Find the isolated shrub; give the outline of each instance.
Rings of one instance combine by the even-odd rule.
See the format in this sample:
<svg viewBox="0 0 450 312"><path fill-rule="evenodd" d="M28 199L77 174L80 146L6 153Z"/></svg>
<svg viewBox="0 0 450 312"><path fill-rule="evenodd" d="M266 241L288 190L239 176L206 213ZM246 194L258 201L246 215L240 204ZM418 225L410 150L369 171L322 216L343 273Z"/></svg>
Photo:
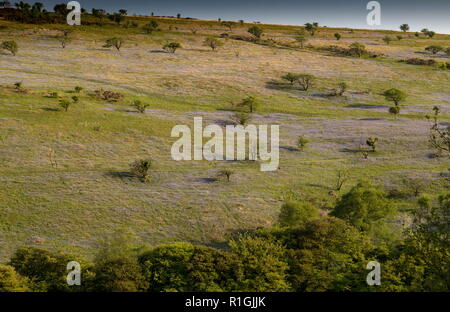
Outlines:
<svg viewBox="0 0 450 312"><path fill-rule="evenodd" d="M281 210L279 216L279 222L281 226L290 227L300 227L306 223L306 222L316 218L320 215L317 207L309 203L305 202L287 201L282 205Z"/></svg>
<svg viewBox="0 0 450 312"><path fill-rule="evenodd" d="M123 98L124 97L123 94L122 94L118 92L108 91L102 90L104 89L94 90L94 96L100 99L110 102L115 102Z"/></svg>
<svg viewBox="0 0 450 312"><path fill-rule="evenodd" d="M299 77L299 74L289 73L286 74L281 77L282 79L287 81L291 83L292 86L295 83Z"/></svg>
<svg viewBox="0 0 450 312"><path fill-rule="evenodd" d="M297 140L297 146L300 150L304 150L309 142L309 140L303 136L299 136Z"/></svg>
<svg viewBox="0 0 450 312"><path fill-rule="evenodd" d="M425 50L431 52L433 54L437 54L439 52L444 50L443 47L436 45L433 45L426 47Z"/></svg>
<svg viewBox="0 0 450 312"><path fill-rule="evenodd" d="M367 52L365 45L358 42L355 42L351 44L348 51L348 54L352 56L361 57L368 53Z"/></svg>
<svg viewBox="0 0 450 312"><path fill-rule="evenodd" d="M72 41L71 38L70 38L66 36L61 36L57 37L57 39L60 43L62 48L64 49L67 45L69 43Z"/></svg>
<svg viewBox="0 0 450 312"><path fill-rule="evenodd" d="M66 112L67 112L71 104L71 102L67 100L63 99L62 98L59 102L59 106L63 108L65 111Z"/></svg>
<svg viewBox="0 0 450 312"><path fill-rule="evenodd" d="M343 36L339 33L335 33L334 36L336 39L337 40L339 41L342 37Z"/></svg>
<svg viewBox="0 0 450 312"><path fill-rule="evenodd" d="M394 102L394 103L397 107L401 101L402 102L406 99L407 95L406 93L398 89L394 88L387 90L382 94L384 95L386 100Z"/></svg>
<svg viewBox="0 0 450 312"><path fill-rule="evenodd" d="M84 88L80 86L76 86L74 89L76 93L80 93L83 89Z"/></svg>
<svg viewBox="0 0 450 312"><path fill-rule="evenodd" d="M348 88L348 84L346 82L342 82L340 83L339 83L337 92L336 92L338 96L343 96L343 95L346 91Z"/></svg>
<svg viewBox="0 0 450 312"><path fill-rule="evenodd" d="M118 24L119 25L124 19L125 21L125 17L121 14L119 13L114 13L110 15L108 15L108 19L109 19L114 22Z"/></svg>
<svg viewBox="0 0 450 312"><path fill-rule="evenodd" d="M252 35L258 39L260 39L263 33L263 29L257 26L253 26L247 29L248 33L252 34Z"/></svg>
<svg viewBox="0 0 450 312"><path fill-rule="evenodd" d="M399 35L396 36L397 40L401 41L403 38L403 36Z"/></svg>
<svg viewBox="0 0 450 312"><path fill-rule="evenodd" d="M304 91L306 91L313 86L315 78L313 75L309 74L299 74L297 78L297 81Z"/></svg>
<svg viewBox="0 0 450 312"><path fill-rule="evenodd" d="M137 160L130 165L131 173L137 177L143 182L147 181L149 177L149 171L152 165L152 160L150 159L140 159L142 160Z"/></svg>
<svg viewBox="0 0 450 312"><path fill-rule="evenodd" d="M431 66L436 64L436 61L432 59L427 59L413 58L409 58L411 59L407 59L406 62L407 64L416 65L427 65Z"/></svg>
<svg viewBox="0 0 450 312"><path fill-rule="evenodd" d="M437 150L439 154L443 152L450 153L450 126L444 126L442 127L439 123L439 117L440 111L439 107L436 106L432 108L434 112L433 116L426 116L426 118L432 122L430 130L429 139L430 145Z"/></svg>
<svg viewBox="0 0 450 312"><path fill-rule="evenodd" d="M148 34L151 34L152 32L157 30L159 25L156 21L153 20L146 24L141 28Z"/></svg>
<svg viewBox="0 0 450 312"><path fill-rule="evenodd" d="M203 45L208 47L212 49L212 51L215 51L218 47L223 46L223 42L220 41L215 38L210 37L206 37L203 43Z"/></svg>
<svg viewBox="0 0 450 312"><path fill-rule="evenodd" d="M165 44L163 47L164 50L169 52L171 53L175 53L178 48L181 48L181 44L177 42L172 42Z"/></svg>
<svg viewBox="0 0 450 312"><path fill-rule="evenodd" d="M316 22L312 23L306 23L305 26L305 30L309 32L311 36L314 36L318 28L318 23L314 23Z"/></svg>
<svg viewBox="0 0 450 312"><path fill-rule="evenodd" d="M23 83L21 82L17 82L15 83L14 84L15 88L19 90L21 89Z"/></svg>
<svg viewBox="0 0 450 312"><path fill-rule="evenodd" d="M123 44L123 39L115 37L106 40L106 44L102 47L111 48L109 47L114 47L119 51Z"/></svg>
<svg viewBox="0 0 450 312"><path fill-rule="evenodd" d="M410 28L408 24L404 24L400 25L400 30L404 31L402 32L407 32Z"/></svg>
<svg viewBox="0 0 450 312"><path fill-rule="evenodd" d="M223 169L225 170L221 170L218 174L218 177L225 177L227 180L227 182L231 182L230 181L231 176L234 174L234 171L227 169Z"/></svg>
<svg viewBox="0 0 450 312"><path fill-rule="evenodd" d="M28 280L17 273L13 267L5 265L0 265L0 293L5 292L24 292L29 291L28 284Z"/></svg>
<svg viewBox="0 0 450 312"><path fill-rule="evenodd" d="M232 31L232 28L235 24L235 22L229 21L225 21L221 23L221 25L226 27L229 28L230 31Z"/></svg>
<svg viewBox="0 0 450 312"><path fill-rule="evenodd" d="M1 45L1 48L8 51L13 55L15 56L18 51L19 48L17 43L14 41L3 41Z"/></svg>
<svg viewBox="0 0 450 312"><path fill-rule="evenodd" d="M79 101L79 97L77 96L72 96L71 98L74 103L78 103Z"/></svg>
<svg viewBox="0 0 450 312"><path fill-rule="evenodd" d="M373 152L377 151L376 150L376 146L378 142L378 138L374 137L370 137L366 140L366 144L370 147L371 147Z"/></svg>
<svg viewBox="0 0 450 312"><path fill-rule="evenodd" d="M251 113L255 112L259 105L259 103L254 96L250 96L244 99L238 104L236 105L239 107L244 107L248 109L250 113Z"/></svg>
<svg viewBox="0 0 450 312"><path fill-rule="evenodd" d="M139 100L135 100L134 102L133 100L132 106L136 108L139 113L144 114L147 107L148 109L149 105L150 104L143 103Z"/></svg>
<svg viewBox="0 0 450 312"><path fill-rule="evenodd" d="M246 126L250 121L251 119L251 115L245 112L235 112L232 117L232 121L237 124L240 125Z"/></svg>
<svg viewBox="0 0 450 312"><path fill-rule="evenodd" d="M394 115L398 115L400 112L400 107L398 106L394 106L389 108L389 113L393 114Z"/></svg>
<svg viewBox="0 0 450 312"><path fill-rule="evenodd" d="M391 37L387 36L386 36L382 39L387 45L391 44L389 43L393 41L393 39Z"/></svg>

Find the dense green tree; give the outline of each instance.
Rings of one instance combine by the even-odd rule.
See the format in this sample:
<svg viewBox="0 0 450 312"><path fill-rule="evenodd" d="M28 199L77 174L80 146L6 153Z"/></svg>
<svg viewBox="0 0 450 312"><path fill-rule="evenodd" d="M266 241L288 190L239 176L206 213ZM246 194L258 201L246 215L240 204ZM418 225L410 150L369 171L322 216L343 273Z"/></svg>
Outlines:
<svg viewBox="0 0 450 312"><path fill-rule="evenodd" d="M175 244L162 245L158 246L151 250L142 254L139 258L139 261L143 269L144 275L146 280L149 284L149 291L163 292L172 291L188 291L190 287L188 275L188 264L192 262L192 257L194 253L194 246L189 243L173 243Z"/></svg>
<svg viewBox="0 0 450 312"><path fill-rule="evenodd" d="M369 230L373 228L373 226L378 226L394 214L395 210L393 205L387 197L385 192L369 182L360 182L347 193L343 195L336 204L335 208L331 213L331 215L345 220L359 229L364 230Z"/></svg>
<svg viewBox="0 0 450 312"><path fill-rule="evenodd" d="M400 26L400 31L401 29L404 33L405 32L409 31L410 28L408 24L403 24L401 25Z"/></svg>
<svg viewBox="0 0 450 312"><path fill-rule="evenodd" d="M74 286L70 289L67 283L67 264L72 261L76 261L76 259L72 256L58 252L53 252L48 250L32 247L24 247L18 249L11 259L9 264L15 268L16 272L23 276L28 278L32 284L30 287L34 290L45 291L65 291L76 290L78 286Z"/></svg>
<svg viewBox="0 0 450 312"><path fill-rule="evenodd" d="M407 95L406 93L398 89L394 88L387 90L382 94L384 95L386 100L389 101L393 101L396 106L398 105L406 99Z"/></svg>
<svg viewBox="0 0 450 312"><path fill-rule="evenodd" d="M250 292L271 292L290 291L290 286L287 281L287 275L288 265L286 261L286 251L284 247L276 242L259 237L252 237L248 235L242 235L233 239L229 243L233 251L239 259L242 269L242 275L241 279L237 281L239 290Z"/></svg>
<svg viewBox="0 0 450 312"><path fill-rule="evenodd" d="M28 280L17 273L12 266L4 265L0 265L0 292L25 292L30 290L28 284Z"/></svg>
<svg viewBox="0 0 450 312"><path fill-rule="evenodd" d="M281 226L290 227L299 227L303 225L310 220L318 218L319 214L318 208L310 203L306 202L286 201L282 206L279 216L279 222Z"/></svg>
<svg viewBox="0 0 450 312"><path fill-rule="evenodd" d="M264 32L262 28L257 26L253 26L248 29L248 33L249 33L256 37L254 38L260 39L263 33Z"/></svg>

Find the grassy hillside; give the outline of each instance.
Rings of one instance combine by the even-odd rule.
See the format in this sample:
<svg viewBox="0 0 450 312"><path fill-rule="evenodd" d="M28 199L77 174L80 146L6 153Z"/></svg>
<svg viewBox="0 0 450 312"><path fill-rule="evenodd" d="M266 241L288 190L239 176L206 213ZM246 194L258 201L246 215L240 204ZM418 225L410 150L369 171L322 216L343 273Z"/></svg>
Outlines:
<svg viewBox="0 0 450 312"><path fill-rule="evenodd" d="M247 36L248 24L237 24L230 30L214 21L157 18L160 30L146 35L140 27L149 20L144 17L133 17L139 28L130 28L109 24L103 26L27 25L0 20L0 41L16 40L20 50L15 57L4 51L0 57L0 259L6 260L18 246L33 245L71 249L87 256L92 255L99 238L125 227L147 245L177 241L221 243L227 233L274 224L284 199L292 196L313 202L327 214L337 198L363 177L384 185L387 191L409 189L402 180L416 177L425 183L424 192L436 196L448 189L449 157L429 158L433 152L428 143L430 123L423 117L435 106L440 107L442 123L450 120L450 72L433 66L408 65L398 60L418 57L450 62L444 54L432 55L423 50L428 45L450 46L450 35L436 35L433 39L417 38L411 33L402 34L405 39L386 45L381 39L387 35L394 37L401 33L322 28L301 49L294 39L301 27L270 25L262 25L265 40L273 39L274 44L261 44L228 38L220 39L225 44L214 52L202 44L206 37L223 34ZM259 164L251 162L176 162L171 159L171 128L177 124L191 125L195 116L203 116L205 124L228 122L232 114L230 102L237 103L250 94L262 103L253 117L252 124L280 124L280 170L268 173L259 171ZM357 58L339 56L319 48L331 45L347 47L355 41L364 43L370 51L385 56L374 58ZM143 183L128 174L130 162L147 156L154 160L151 182ZM314 88L304 92L279 78L288 72L314 74L317 78ZM384 99L382 92L392 87L409 93L399 116L395 117L387 112L391 104ZM93 91L101 89L123 93L124 98L116 102L103 101L92 96ZM58 107L58 100L74 97L74 86L81 86L80 100L65 112ZM365 159L359 151L369 136L379 138L378 149ZM404 222L415 199L412 195L396 199ZM338 170L349 170L350 178L341 191L333 193ZM105 40L112 37L123 37L124 44L120 51L103 47ZM212 180L223 167L236 171L230 182ZM57 39L66 28L72 30L72 40L63 50ZM182 46L175 54L163 52L162 45L172 41L180 42ZM343 97L330 95L340 82L346 82L350 87ZM145 114L139 114L130 104L137 99L150 105ZM304 151L296 149L296 141L301 134L311 141ZM344 37L339 42L333 38L337 31ZM23 82L20 90L14 87L15 82ZM58 98L51 97L50 92L58 92Z"/></svg>

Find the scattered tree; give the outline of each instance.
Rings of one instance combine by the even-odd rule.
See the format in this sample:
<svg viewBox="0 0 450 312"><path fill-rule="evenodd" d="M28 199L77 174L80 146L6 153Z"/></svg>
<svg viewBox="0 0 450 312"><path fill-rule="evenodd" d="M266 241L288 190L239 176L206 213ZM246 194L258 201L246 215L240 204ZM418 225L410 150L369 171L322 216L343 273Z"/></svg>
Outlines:
<svg viewBox="0 0 450 312"><path fill-rule="evenodd" d="M337 40L339 41L342 37L343 36L339 33L335 33L334 36L336 39Z"/></svg>
<svg viewBox="0 0 450 312"><path fill-rule="evenodd" d="M299 76L300 75L292 73L288 73L286 74L281 77L282 79L287 81L291 83L292 86L297 80L298 80Z"/></svg>
<svg viewBox="0 0 450 312"><path fill-rule="evenodd" d="M13 55L15 56L18 51L18 44L14 41L3 41L1 45L1 48L8 51Z"/></svg>
<svg viewBox="0 0 450 312"><path fill-rule="evenodd" d="M251 113L255 112L259 105L259 102L252 96L250 96L246 98L242 100L243 101L236 106L243 107L249 108L248 109L250 113Z"/></svg>
<svg viewBox="0 0 450 312"><path fill-rule="evenodd" d="M433 54L437 54L439 52L443 51L444 49L443 47L436 45L432 45L427 47L426 46L425 50L431 52Z"/></svg>
<svg viewBox="0 0 450 312"><path fill-rule="evenodd" d="M59 106L63 108L65 111L66 112L67 112L71 104L71 102L67 100L63 99L62 98L59 102Z"/></svg>
<svg viewBox="0 0 450 312"><path fill-rule="evenodd" d="M234 173L234 171L228 169L224 169L219 172L218 177L226 177L228 183L229 181L230 183L230 179L231 177Z"/></svg>
<svg viewBox="0 0 450 312"><path fill-rule="evenodd" d="M159 25L156 21L152 20L149 23L145 24L142 28L147 34L151 34L152 32L157 30L159 26Z"/></svg>
<svg viewBox="0 0 450 312"><path fill-rule="evenodd" d="M303 151L306 147L309 142L309 140L303 136L299 136L297 140L297 145L300 150Z"/></svg>
<svg viewBox="0 0 450 312"><path fill-rule="evenodd" d="M389 43L393 41L393 39L391 37L387 36L386 35L383 39L383 40L387 45L391 44Z"/></svg>
<svg viewBox="0 0 450 312"><path fill-rule="evenodd" d="M215 38L211 37L206 37L203 43L203 45L208 47L212 49L212 51L215 51L219 46L223 46L223 42L220 41Z"/></svg>
<svg viewBox="0 0 450 312"><path fill-rule="evenodd" d="M140 159L142 160L137 160L131 164L130 165L131 173L137 177L143 182L147 181L149 178L149 171L152 165L152 160L150 159Z"/></svg>
<svg viewBox="0 0 450 312"><path fill-rule="evenodd" d="M177 42L172 42L165 44L163 47L164 50L170 53L175 53L178 48L181 48L181 44Z"/></svg>
<svg viewBox="0 0 450 312"><path fill-rule="evenodd" d="M439 119L440 109L436 105L433 109L434 113L433 116L426 116L428 120L432 120L432 125L430 129L430 134L429 141L432 147L436 149L440 153L445 152L450 153L450 126L442 127L439 123Z"/></svg>
<svg viewBox="0 0 450 312"><path fill-rule="evenodd" d="M139 100L134 100L132 104L132 106L136 108L139 113L144 114L147 107L148 109L149 105L150 104L143 103Z"/></svg>
<svg viewBox="0 0 450 312"><path fill-rule="evenodd" d="M395 88L391 88L393 89L386 90L383 94L384 95L386 100L394 102L395 106L398 106L400 102L402 102L406 99L407 95L407 94L400 90Z"/></svg>
<svg viewBox="0 0 450 312"><path fill-rule="evenodd" d="M305 91L306 91L311 87L313 86L315 78L313 75L307 74L299 74L297 80L297 81L303 89Z"/></svg>
<svg viewBox="0 0 450 312"><path fill-rule="evenodd" d="M370 147L371 147L373 152L377 151L376 150L376 147L378 142L378 138L376 137L370 137L366 140L366 144Z"/></svg>
<svg viewBox="0 0 450 312"><path fill-rule="evenodd" d="M308 31L312 37L313 36L314 36L318 28L318 23L306 23L305 26L306 31Z"/></svg>
<svg viewBox="0 0 450 312"><path fill-rule="evenodd" d="M251 119L251 115L245 112L237 112L233 114L232 119L233 122L239 125L245 126L249 123Z"/></svg>
<svg viewBox="0 0 450 312"><path fill-rule="evenodd" d="M410 28L408 24L403 24L401 25L400 26L400 30L403 30L401 31L406 32L410 30Z"/></svg>
<svg viewBox="0 0 450 312"><path fill-rule="evenodd" d="M114 47L119 51L123 44L123 39L116 37L114 37L106 40L106 44L102 47L111 48L109 47Z"/></svg>
<svg viewBox="0 0 450 312"><path fill-rule="evenodd" d="M349 171L347 170L337 170L336 176L337 174L336 181L336 185L335 189L336 191L340 191L345 183L348 181L349 177Z"/></svg>
<svg viewBox="0 0 450 312"><path fill-rule="evenodd" d="M263 29L257 26L253 26L248 29L248 33L249 33L256 37L254 38L260 39L263 33Z"/></svg>

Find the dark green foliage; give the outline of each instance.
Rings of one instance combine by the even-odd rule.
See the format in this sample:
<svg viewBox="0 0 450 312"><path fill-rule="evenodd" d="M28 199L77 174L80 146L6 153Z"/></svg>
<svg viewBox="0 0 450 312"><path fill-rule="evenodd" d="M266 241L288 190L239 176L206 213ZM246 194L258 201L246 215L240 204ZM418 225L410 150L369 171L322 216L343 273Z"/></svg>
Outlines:
<svg viewBox="0 0 450 312"><path fill-rule="evenodd" d="M218 47L223 46L223 42L220 41L215 38L211 37L206 37L203 43L203 45L208 47L212 49L212 51L215 51Z"/></svg>
<svg viewBox="0 0 450 312"><path fill-rule="evenodd" d="M130 165L131 173L137 177L143 182L147 181L149 178L149 171L152 165L152 160L148 159L141 159L143 160L138 160L134 162Z"/></svg>
<svg viewBox="0 0 450 312"><path fill-rule="evenodd" d="M29 284L28 280L17 273L13 267L5 265L0 265L0 293L5 292L24 292L29 291Z"/></svg>
<svg viewBox="0 0 450 312"><path fill-rule="evenodd" d="M373 226L377 226L391 217L395 213L395 209L393 205L387 197L386 193L370 183L366 182L360 182L347 193L342 196L343 197L337 201L335 209L331 212L331 215L344 220L361 230L370 230Z"/></svg>
<svg viewBox="0 0 450 312"><path fill-rule="evenodd" d="M433 54L437 54L439 52L444 50L444 48L440 46L434 45L432 45L427 47L426 46L425 50L431 52Z"/></svg>
<svg viewBox="0 0 450 312"><path fill-rule="evenodd" d="M241 103L237 104L238 107L244 107L248 109L250 113L254 113L259 106L259 103L254 96L250 96L244 99L243 99Z"/></svg>
<svg viewBox="0 0 450 312"><path fill-rule="evenodd" d="M18 249L11 259L9 264L21 275L28 278L32 284L31 286L34 290L47 291L69 291L66 279L68 274L67 265L70 261L76 261L76 259L68 255L32 247L24 247Z"/></svg>
<svg viewBox="0 0 450 312"><path fill-rule="evenodd" d="M242 235L230 241L230 246L239 259L242 270L242 276L237 282L240 291L255 292L273 292L288 291L290 287L286 279L287 275L288 265L286 261L286 249L280 244L271 240L264 239L264 238Z"/></svg>
<svg viewBox="0 0 450 312"><path fill-rule="evenodd" d="M335 33L334 36L336 39L337 40L339 41L342 37L343 36L339 33Z"/></svg>
<svg viewBox="0 0 450 312"><path fill-rule="evenodd" d="M114 47L119 51L123 44L123 39L115 37L106 40L106 44L102 47L111 48L109 47Z"/></svg>
<svg viewBox="0 0 450 312"><path fill-rule="evenodd" d="M406 93L402 91L395 88L391 88L393 89L386 90L383 94L385 97L387 101L393 101L396 106L400 104L399 103L404 101L406 99L407 95Z"/></svg>
<svg viewBox="0 0 450 312"><path fill-rule="evenodd" d="M181 48L181 44L177 42L172 42L165 44L163 47L164 50L169 52L171 53L175 53L178 48Z"/></svg>
<svg viewBox="0 0 450 312"><path fill-rule="evenodd" d="M3 41L1 44L1 48L8 51L13 55L15 56L18 51L18 44L14 41Z"/></svg>
<svg viewBox="0 0 450 312"><path fill-rule="evenodd" d="M248 29L248 33L249 33L256 37L254 38L260 39L263 33L263 29L257 26L253 26Z"/></svg>
<svg viewBox="0 0 450 312"><path fill-rule="evenodd" d="M147 24L142 27L142 28L147 34L151 34L152 32L157 30L159 26L159 25L156 21L152 20Z"/></svg>
<svg viewBox="0 0 450 312"><path fill-rule="evenodd" d="M407 32L410 28L408 24L404 24L400 25L400 30L404 31L402 32Z"/></svg>
<svg viewBox="0 0 450 312"><path fill-rule="evenodd" d="M281 226L288 227L299 227L303 225L310 220L318 218L319 214L318 208L310 203L306 202L287 201L282 205L281 210L279 216L279 222Z"/></svg>
<svg viewBox="0 0 450 312"><path fill-rule="evenodd" d="M194 246L189 243L176 243L168 245L160 245L140 256L139 261L143 269L144 275L146 280L150 286L149 291L163 292L174 291L189 291L192 287L189 281L188 275L189 271L188 266L192 263L192 259L194 252Z"/></svg>

